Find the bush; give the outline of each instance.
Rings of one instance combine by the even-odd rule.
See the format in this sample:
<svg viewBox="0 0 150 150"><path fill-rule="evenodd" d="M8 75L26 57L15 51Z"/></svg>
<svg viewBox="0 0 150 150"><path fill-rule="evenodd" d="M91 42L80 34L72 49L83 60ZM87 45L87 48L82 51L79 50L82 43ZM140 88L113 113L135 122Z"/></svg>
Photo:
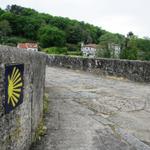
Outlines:
<svg viewBox="0 0 150 150"><path fill-rule="evenodd" d="M61 46L65 45L66 41L65 33L61 30L56 27L51 26L49 25L45 25L47 26L43 26L39 29L38 34L39 41L42 47L44 48L52 46Z"/></svg>
<svg viewBox="0 0 150 150"><path fill-rule="evenodd" d="M82 52L80 51L67 51L67 48L65 47L49 47L51 48L46 48L42 50L44 52L48 54L58 54L69 55L78 56L82 56Z"/></svg>
<svg viewBox="0 0 150 150"><path fill-rule="evenodd" d="M13 36L14 37L5 37L7 38L3 39L3 43L2 41L0 41L1 43L6 44L10 46L15 46L19 43L23 43L29 41L26 39L21 37L17 37Z"/></svg>
<svg viewBox="0 0 150 150"><path fill-rule="evenodd" d="M80 46L79 46L75 44L71 44L67 43L66 46L69 52L70 51L76 51L80 50Z"/></svg>
<svg viewBox="0 0 150 150"><path fill-rule="evenodd" d="M67 54L68 55L78 56L82 56L82 52L80 51L68 51Z"/></svg>
<svg viewBox="0 0 150 150"><path fill-rule="evenodd" d="M49 54L62 54L67 55L67 48L65 47L49 47L51 48L47 48L43 50L45 52Z"/></svg>

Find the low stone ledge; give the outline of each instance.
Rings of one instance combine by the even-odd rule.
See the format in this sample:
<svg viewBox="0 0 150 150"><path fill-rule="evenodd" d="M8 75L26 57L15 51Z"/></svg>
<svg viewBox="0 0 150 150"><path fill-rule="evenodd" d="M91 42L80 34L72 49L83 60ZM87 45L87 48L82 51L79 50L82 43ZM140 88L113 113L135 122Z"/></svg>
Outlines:
<svg viewBox="0 0 150 150"><path fill-rule="evenodd" d="M52 66L63 67L67 68L83 70L86 71L91 72L102 75L107 75L121 77L134 81L143 82L150 82L150 62L146 61L142 61L136 60L138 61L126 60L113 59L97 58L99 59L93 58L74 57L67 56L55 55L48 55L47 58L47 65Z"/></svg>

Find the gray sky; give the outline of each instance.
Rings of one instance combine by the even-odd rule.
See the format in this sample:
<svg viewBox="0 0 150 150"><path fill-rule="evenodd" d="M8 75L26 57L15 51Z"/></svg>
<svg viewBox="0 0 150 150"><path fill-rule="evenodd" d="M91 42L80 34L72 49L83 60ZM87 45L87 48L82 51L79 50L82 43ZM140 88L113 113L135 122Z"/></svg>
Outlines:
<svg viewBox="0 0 150 150"><path fill-rule="evenodd" d="M136 35L140 37L149 36L150 38L150 18L149 20L150 11L149 6L150 8L150 0L0 0L0 7L5 8L9 3L9 5L14 4L20 5L26 7L32 8L40 12L43 12L48 13L52 15L59 16L68 17L72 19L76 19L82 21L83 21L99 26L103 29L116 33L121 33L125 35L130 31L131 31Z"/></svg>

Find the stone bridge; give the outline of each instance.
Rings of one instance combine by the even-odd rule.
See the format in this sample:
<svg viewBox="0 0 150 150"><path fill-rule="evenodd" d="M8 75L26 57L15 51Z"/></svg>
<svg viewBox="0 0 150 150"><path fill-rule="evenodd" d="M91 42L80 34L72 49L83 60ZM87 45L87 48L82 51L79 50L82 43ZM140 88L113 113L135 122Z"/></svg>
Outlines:
<svg viewBox="0 0 150 150"><path fill-rule="evenodd" d="M47 133L42 140L35 145L32 149L35 150L150 150L150 113L149 108L150 96L149 85L142 83L138 83L132 82L128 80L112 77L102 77L79 71L79 70L72 71L67 69L47 67L46 80L46 91L49 96L49 111L46 117L47 127L48 128Z"/></svg>
<svg viewBox="0 0 150 150"><path fill-rule="evenodd" d="M150 62L145 62L135 61L99 59L92 59L76 57L56 56L50 56L40 53L24 51L9 47L0 47L0 100L2 101L0 115L0 142L1 150L28 150L36 134L38 126L41 122L43 113L43 108L44 82L45 84L45 91L48 96L47 111L44 118L46 124L47 130L46 134L41 139L36 141L31 147L30 150L150 150L150 75ZM7 96L7 90L4 88L6 85L7 66L11 65L24 64L24 79L23 102L8 113L6 113L5 103ZM45 68L46 64L46 78L45 77Z"/></svg>

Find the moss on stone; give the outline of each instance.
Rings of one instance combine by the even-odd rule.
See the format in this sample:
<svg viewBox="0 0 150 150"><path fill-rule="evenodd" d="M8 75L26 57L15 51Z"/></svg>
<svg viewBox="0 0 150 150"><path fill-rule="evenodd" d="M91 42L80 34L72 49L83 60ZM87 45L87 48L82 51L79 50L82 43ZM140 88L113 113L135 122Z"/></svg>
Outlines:
<svg viewBox="0 0 150 150"><path fill-rule="evenodd" d="M48 94L45 93L44 95L43 104L43 112L44 114L48 112Z"/></svg>
<svg viewBox="0 0 150 150"><path fill-rule="evenodd" d="M38 125L37 130L36 128L35 134L33 139L33 143L36 142L36 141L42 139L40 138L46 134L47 127L46 127L43 119L43 117Z"/></svg>
<svg viewBox="0 0 150 150"><path fill-rule="evenodd" d="M33 143L36 142L36 141L42 139L40 138L46 134L47 126L46 128L44 120L44 116L48 111L48 94L45 93L44 95L43 102L43 116L41 116L41 118L37 128L34 135L33 142Z"/></svg>

